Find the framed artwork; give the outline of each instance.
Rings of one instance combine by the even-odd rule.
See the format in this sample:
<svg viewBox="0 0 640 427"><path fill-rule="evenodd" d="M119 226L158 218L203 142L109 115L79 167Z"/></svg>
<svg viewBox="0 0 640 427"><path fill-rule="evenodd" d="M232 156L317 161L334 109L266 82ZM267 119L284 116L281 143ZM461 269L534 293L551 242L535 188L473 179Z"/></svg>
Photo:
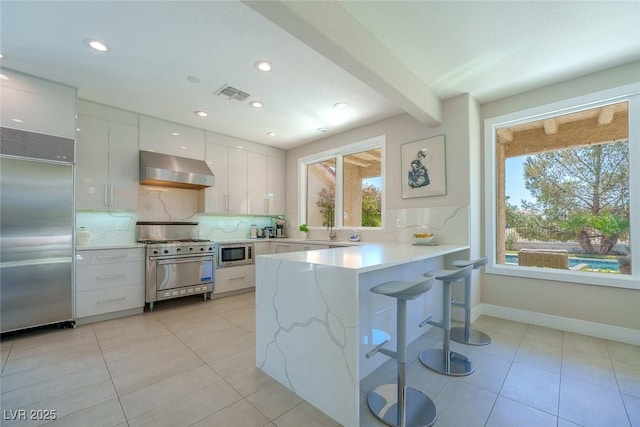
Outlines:
<svg viewBox="0 0 640 427"><path fill-rule="evenodd" d="M445 134L401 145L401 174L402 198L426 197L446 194L446 169L445 146Z"/></svg>

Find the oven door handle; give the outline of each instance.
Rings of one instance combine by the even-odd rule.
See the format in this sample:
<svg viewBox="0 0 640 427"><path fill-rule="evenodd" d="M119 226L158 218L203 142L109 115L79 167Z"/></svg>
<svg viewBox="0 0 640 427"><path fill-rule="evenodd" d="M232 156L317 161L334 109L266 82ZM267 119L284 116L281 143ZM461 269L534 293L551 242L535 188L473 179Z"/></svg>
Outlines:
<svg viewBox="0 0 640 427"><path fill-rule="evenodd" d="M210 256L205 257L198 257L180 258L164 259L160 259L156 260L158 265L174 264L185 263L199 262L208 261L212 261L214 257Z"/></svg>

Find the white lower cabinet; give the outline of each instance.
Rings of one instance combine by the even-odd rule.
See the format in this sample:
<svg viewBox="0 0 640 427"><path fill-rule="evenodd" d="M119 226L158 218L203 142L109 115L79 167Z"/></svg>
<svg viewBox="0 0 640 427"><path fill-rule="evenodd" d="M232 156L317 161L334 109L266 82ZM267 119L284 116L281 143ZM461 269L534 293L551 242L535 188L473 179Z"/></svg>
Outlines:
<svg viewBox="0 0 640 427"><path fill-rule="evenodd" d="M76 260L76 318L79 319L139 308L144 309L144 248L128 248L126 249L94 249L77 251Z"/></svg>
<svg viewBox="0 0 640 427"><path fill-rule="evenodd" d="M310 243L275 243L275 253L297 252L304 251L316 250L321 249L327 249L331 246L322 244Z"/></svg>
<svg viewBox="0 0 640 427"><path fill-rule="evenodd" d="M231 267L221 268L215 270L214 294L216 294L255 287L255 264Z"/></svg>

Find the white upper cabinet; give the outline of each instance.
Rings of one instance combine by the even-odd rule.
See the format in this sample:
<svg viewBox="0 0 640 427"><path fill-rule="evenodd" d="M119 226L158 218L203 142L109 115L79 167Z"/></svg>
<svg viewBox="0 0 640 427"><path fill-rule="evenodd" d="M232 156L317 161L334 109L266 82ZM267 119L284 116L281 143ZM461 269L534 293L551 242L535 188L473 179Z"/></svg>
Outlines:
<svg viewBox="0 0 640 427"><path fill-rule="evenodd" d="M205 159L205 131L203 130L183 125L146 116L140 115L139 119L140 127L140 150L153 151L160 153L201 160Z"/></svg>
<svg viewBox="0 0 640 427"><path fill-rule="evenodd" d="M248 161L247 159L248 153L242 149L229 147L228 152L228 161L227 190L229 195L228 204L228 213L248 214L248 190L247 181Z"/></svg>
<svg viewBox="0 0 640 427"><path fill-rule="evenodd" d="M2 96L0 96L0 118L2 127L27 131L74 139L75 135L76 95L76 88L55 83L6 69L1 69L2 74L8 79L0 79Z"/></svg>
<svg viewBox="0 0 640 427"><path fill-rule="evenodd" d="M284 161L283 157L278 157L252 152L248 152L248 183L249 205L249 214L262 215L273 215L284 214L284 188L285 184Z"/></svg>
<svg viewBox="0 0 640 427"><path fill-rule="evenodd" d="M285 205L284 201L285 175L284 167L285 161L285 155L284 151L216 133L206 132L206 161L215 176L215 187L203 190L203 196L200 201L200 212L205 213L243 214L260 215L273 215L284 214Z"/></svg>
<svg viewBox="0 0 640 427"><path fill-rule="evenodd" d="M136 114L81 100L78 105L79 109L77 122L76 151L76 210L135 210L137 206L139 157L138 150L138 131Z"/></svg>
<svg viewBox="0 0 640 427"><path fill-rule="evenodd" d="M284 156L267 156L267 172L266 177L267 193L269 214L276 215L285 214L285 178L286 174L285 167L285 161Z"/></svg>
<svg viewBox="0 0 640 427"><path fill-rule="evenodd" d="M202 190L202 197L199 210L204 213L243 214L248 214L247 181L247 152L240 149L207 141L205 160L215 176L215 186Z"/></svg>
<svg viewBox="0 0 640 427"><path fill-rule="evenodd" d="M266 180L267 172L267 156L260 153L249 152L247 156L248 158L248 193L249 203L248 201L249 214L260 215L269 214L269 200L267 194L267 184Z"/></svg>

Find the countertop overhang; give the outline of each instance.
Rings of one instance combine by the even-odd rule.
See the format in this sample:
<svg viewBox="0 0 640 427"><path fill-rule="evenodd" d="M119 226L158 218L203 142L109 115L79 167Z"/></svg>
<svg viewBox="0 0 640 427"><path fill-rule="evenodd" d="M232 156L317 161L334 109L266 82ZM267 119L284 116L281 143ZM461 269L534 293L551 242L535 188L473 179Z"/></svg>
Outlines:
<svg viewBox="0 0 640 427"><path fill-rule="evenodd" d="M279 259L284 261L305 263L337 268L356 270L360 273L377 270L416 261L423 260L469 249L469 245L463 244L454 244L427 246L421 246L409 244L367 243L359 246L355 246L307 251L263 255L257 256L273 259Z"/></svg>

